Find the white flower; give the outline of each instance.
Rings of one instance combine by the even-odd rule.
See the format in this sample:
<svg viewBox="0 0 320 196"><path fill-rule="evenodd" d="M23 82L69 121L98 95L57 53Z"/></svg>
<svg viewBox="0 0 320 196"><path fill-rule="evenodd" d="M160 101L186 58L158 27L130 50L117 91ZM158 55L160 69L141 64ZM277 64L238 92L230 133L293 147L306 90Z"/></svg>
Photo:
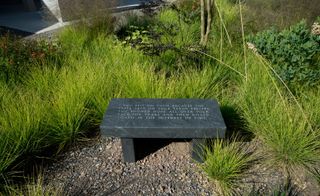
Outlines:
<svg viewBox="0 0 320 196"><path fill-rule="evenodd" d="M248 49L252 50L254 53L258 53L258 51L254 44L249 42L247 42L247 45Z"/></svg>
<svg viewBox="0 0 320 196"><path fill-rule="evenodd" d="M312 28L311 33L315 35L320 35L320 24L316 22L312 25Z"/></svg>

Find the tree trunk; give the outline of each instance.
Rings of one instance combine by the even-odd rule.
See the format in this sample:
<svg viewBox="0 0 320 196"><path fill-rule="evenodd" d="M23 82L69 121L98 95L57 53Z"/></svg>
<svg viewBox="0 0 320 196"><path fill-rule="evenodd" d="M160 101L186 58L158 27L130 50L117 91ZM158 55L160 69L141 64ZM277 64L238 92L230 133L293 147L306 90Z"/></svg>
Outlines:
<svg viewBox="0 0 320 196"><path fill-rule="evenodd" d="M201 2L201 39L200 44L204 46L206 46L208 41L210 30L211 32L212 17L213 19L212 9L213 1L215 0L200 0Z"/></svg>
<svg viewBox="0 0 320 196"><path fill-rule="evenodd" d="M206 33L204 37L204 41L205 45L207 44L209 35L211 29L212 17L212 0L207 0L207 18L206 29Z"/></svg>
<svg viewBox="0 0 320 196"><path fill-rule="evenodd" d="M201 8L201 38L200 43L202 46L204 42L204 38L206 29L205 11L205 0L200 0Z"/></svg>

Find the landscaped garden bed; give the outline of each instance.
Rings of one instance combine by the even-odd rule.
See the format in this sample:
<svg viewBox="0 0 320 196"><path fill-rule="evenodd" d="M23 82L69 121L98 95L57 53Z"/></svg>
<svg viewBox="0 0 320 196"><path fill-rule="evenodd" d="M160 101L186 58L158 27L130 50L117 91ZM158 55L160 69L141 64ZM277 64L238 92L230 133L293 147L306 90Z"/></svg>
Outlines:
<svg viewBox="0 0 320 196"><path fill-rule="evenodd" d="M283 16L283 23L258 22L252 23L248 20L258 4L216 0L213 5L214 15L208 42L200 44L201 26L199 1L177 1L175 5L166 6L149 16L127 16L127 22L114 30L114 19L97 17L89 24L85 21L66 28L58 34L56 40L49 41L25 40L8 35L1 36L0 42L0 191L4 194L18 195L113 194L210 194L224 195L263 194L278 195L282 193L313 195L319 195L320 163L320 53L319 17L309 12L305 20ZM111 98L193 98L218 100L227 129L227 138L210 141L206 149L206 160L203 164L190 161L186 151L188 143L173 143L147 156L136 163L125 163L121 161L119 140L112 138L102 138L99 133L99 126ZM270 1L270 11L274 2Z"/></svg>

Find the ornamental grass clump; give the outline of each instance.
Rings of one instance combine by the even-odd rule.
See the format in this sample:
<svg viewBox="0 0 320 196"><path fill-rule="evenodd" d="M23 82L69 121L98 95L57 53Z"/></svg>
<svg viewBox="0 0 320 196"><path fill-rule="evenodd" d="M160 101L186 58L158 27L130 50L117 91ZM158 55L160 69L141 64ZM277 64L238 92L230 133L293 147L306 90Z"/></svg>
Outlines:
<svg viewBox="0 0 320 196"><path fill-rule="evenodd" d="M25 179L26 183L22 185L19 186L15 185L7 185L5 188L7 195L16 196L56 196L63 195L63 193L62 188L51 185L46 185L45 186L43 173L41 173L34 177L28 177Z"/></svg>
<svg viewBox="0 0 320 196"><path fill-rule="evenodd" d="M299 95L299 100L302 105L302 106L307 113L308 113L308 117L311 124L314 130L320 130L320 107L314 107L320 105L320 101L319 96L320 98L320 86L316 87L318 88L310 89L305 89L298 92L300 93L296 93Z"/></svg>
<svg viewBox="0 0 320 196"><path fill-rule="evenodd" d="M200 166L207 175L215 184L220 195L229 195L236 194L235 189L238 185L239 181L246 176L246 173L255 160L254 156L251 151L249 151L248 147L241 143L235 141L229 141L215 140L211 147L205 147L205 156L206 160L203 165Z"/></svg>
<svg viewBox="0 0 320 196"><path fill-rule="evenodd" d="M45 131L43 120L47 114L48 110L48 105L41 100L40 97L35 94L29 92L25 92L22 88L18 92L8 89L4 91L0 90L0 137L0 184L4 184L13 176L18 176L22 173L17 171L24 167L27 162L23 161L33 156L47 147L48 143L45 138L50 134ZM0 192L2 187L0 185Z"/></svg>
<svg viewBox="0 0 320 196"><path fill-rule="evenodd" d="M309 112L305 111L297 100L290 91L277 81L273 76L267 65L263 62L258 63L255 59L261 57L251 56L250 59L248 81L243 83L240 88L240 105L244 117L248 123L248 128L263 142L266 155L266 160L272 162L272 164L282 167L289 174L298 167L306 168L314 166L320 161L319 153L320 147L320 132L312 123L309 118ZM253 62L260 64L252 65Z"/></svg>

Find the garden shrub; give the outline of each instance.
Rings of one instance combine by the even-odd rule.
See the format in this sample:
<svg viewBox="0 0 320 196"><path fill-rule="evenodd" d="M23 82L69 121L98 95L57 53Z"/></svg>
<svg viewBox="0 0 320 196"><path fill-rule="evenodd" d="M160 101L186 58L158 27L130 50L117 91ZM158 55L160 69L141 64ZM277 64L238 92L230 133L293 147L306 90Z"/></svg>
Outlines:
<svg viewBox="0 0 320 196"><path fill-rule="evenodd" d="M312 34L307 26L305 21L301 21L301 22L291 27L280 32L275 29L267 30L259 33L254 36L249 37L249 41L253 43L260 53L274 64L277 71L283 80L290 84L296 84L305 86L314 86L320 83L320 62L319 58L320 50L320 36Z"/></svg>
<svg viewBox="0 0 320 196"><path fill-rule="evenodd" d="M186 23L191 23L195 21L200 21L200 1L194 0L193 1L187 0L181 0L183 1L178 1L177 3L172 5L171 8L180 14L180 19L182 20Z"/></svg>
<svg viewBox="0 0 320 196"><path fill-rule="evenodd" d="M199 40L197 35L198 35L199 24L195 23L192 18L196 16L196 12L188 15L182 10L175 6L172 6L171 9L167 9L160 12L155 18L155 22L152 23L139 25L128 25L125 30L122 28L118 37L124 45L130 46L141 51L148 56L153 56L155 61L157 61L159 69L166 68L170 70L174 69L175 70L181 67L193 65L197 67L202 64L200 56L191 50L191 48L197 48L201 51L201 47L198 44Z"/></svg>
<svg viewBox="0 0 320 196"><path fill-rule="evenodd" d="M0 37L0 78L8 83L10 81L17 81L21 79L21 76L25 75L31 68L36 66L43 65L49 60L57 59L59 52L59 48L58 44L54 44L43 40L42 41L30 40L23 40L18 37L8 34Z"/></svg>

